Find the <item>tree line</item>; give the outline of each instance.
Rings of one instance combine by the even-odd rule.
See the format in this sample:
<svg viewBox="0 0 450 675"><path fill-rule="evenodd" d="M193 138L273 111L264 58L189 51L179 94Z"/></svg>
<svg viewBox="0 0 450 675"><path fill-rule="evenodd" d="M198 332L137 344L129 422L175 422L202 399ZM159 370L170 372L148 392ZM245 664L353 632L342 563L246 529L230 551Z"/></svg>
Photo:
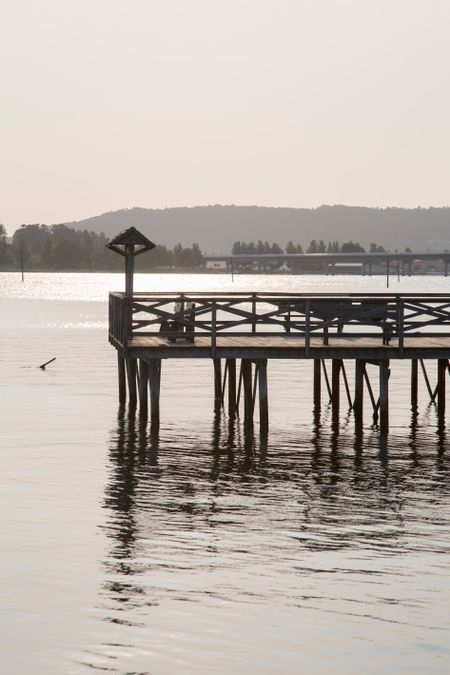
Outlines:
<svg viewBox="0 0 450 675"><path fill-rule="evenodd" d="M108 238L102 233L76 230L63 224L49 226L37 224L23 225L14 233L11 244L7 241L5 228L0 223L0 269L7 270L15 269L23 263L27 269L46 271L78 270L89 271L122 271L124 265L123 258L107 248ZM203 255L198 244L194 243L191 247L184 247L178 243L172 250L163 245L157 245L149 255L137 256L136 261L136 270L144 272L156 269L197 269L202 267L204 263Z"/></svg>
<svg viewBox="0 0 450 675"><path fill-rule="evenodd" d="M304 251L302 244L294 244L293 241L289 241L284 249L277 243L270 243L262 240L246 242L237 241L233 243L232 252L233 255L246 254L303 254L304 252L309 254L320 253L351 253L366 252L366 249L358 242L349 241L341 244L338 240L325 242L324 240L318 240L312 239ZM374 242L370 243L368 252L373 253L380 253L385 252L384 247ZM404 251L411 251L408 248Z"/></svg>
<svg viewBox="0 0 450 675"><path fill-rule="evenodd" d="M18 269L23 261L25 267L30 270L43 271L81 270L90 271L123 271L123 259L106 247L108 240L105 234L84 230L77 230L63 224L48 226L39 224L23 225L13 234L12 241L7 240L5 228L0 223L0 269L5 270ZM283 249L278 243L259 240L247 242L235 241L232 247L232 254L281 254L366 252L365 248L358 242L349 241L345 242L317 240L312 239L304 251L302 244L289 241ZM136 257L136 270L142 272L156 270L187 269L194 270L204 267L204 257L198 243L193 243L191 247L184 247L179 243L171 249L163 245L157 245L149 255ZM384 247L372 241L368 248L368 253L385 253ZM405 252L411 251L407 246Z"/></svg>

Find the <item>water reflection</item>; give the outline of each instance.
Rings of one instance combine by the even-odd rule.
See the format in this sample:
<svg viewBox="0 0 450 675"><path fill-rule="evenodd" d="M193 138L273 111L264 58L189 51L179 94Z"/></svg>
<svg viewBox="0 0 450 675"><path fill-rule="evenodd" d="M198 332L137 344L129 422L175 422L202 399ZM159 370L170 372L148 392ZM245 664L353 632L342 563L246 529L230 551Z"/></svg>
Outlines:
<svg viewBox="0 0 450 675"><path fill-rule="evenodd" d="M137 645L140 639L136 629L152 626L161 603L171 600L204 603L214 598L241 603L251 587L252 601L265 604L299 602L304 595L305 574L314 588L317 605L326 600L326 584L313 579L326 569L333 571L333 580L349 575L375 574L370 562L396 556L409 556L424 549L449 552L449 545L434 537L437 526L450 527L440 505L450 500L450 471L445 430L438 434L429 431L425 417L412 412L409 432L381 439L375 430L354 435L350 421L330 430L327 410L314 415L313 428L277 429L261 436L257 426L247 425L216 411L209 429L165 427L158 433L151 433L145 421L121 408L109 444L109 470L103 505L106 511L107 550L104 561L100 608L104 620L118 626L134 628L133 639ZM248 575L248 569L261 569L262 577Z"/></svg>

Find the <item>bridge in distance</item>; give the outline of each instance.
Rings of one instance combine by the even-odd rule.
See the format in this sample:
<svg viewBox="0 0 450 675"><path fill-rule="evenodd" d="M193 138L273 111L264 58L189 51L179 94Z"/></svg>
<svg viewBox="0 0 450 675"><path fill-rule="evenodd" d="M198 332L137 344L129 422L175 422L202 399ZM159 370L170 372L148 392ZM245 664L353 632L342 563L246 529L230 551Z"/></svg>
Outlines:
<svg viewBox="0 0 450 675"><path fill-rule="evenodd" d="M371 274L375 271L382 271L386 272L411 275L414 271L414 265L418 263L438 264L439 270L447 277L450 261L450 251L438 252L430 252L394 252L372 253L361 252L337 253L320 253L292 254L284 253L209 255L205 257L206 263L220 263L228 268L238 269L239 265L255 263L272 265L275 263L280 265L287 264L292 271L312 271L320 273L332 274L342 268L359 267L362 274Z"/></svg>

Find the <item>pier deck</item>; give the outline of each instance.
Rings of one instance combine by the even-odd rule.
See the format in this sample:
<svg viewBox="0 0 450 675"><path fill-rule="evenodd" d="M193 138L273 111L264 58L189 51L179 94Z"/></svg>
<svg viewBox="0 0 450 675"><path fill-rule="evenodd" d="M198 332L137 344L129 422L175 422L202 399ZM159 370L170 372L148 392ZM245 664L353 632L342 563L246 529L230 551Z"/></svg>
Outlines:
<svg viewBox="0 0 450 675"><path fill-rule="evenodd" d="M306 356L306 342L304 337L292 335L259 336L251 333L246 335L228 337L224 335L217 337L215 347L216 357L231 358L262 358L279 359L302 358L368 358L391 359L399 358L399 338L392 338L388 345L383 345L379 334L372 337L350 336L330 336L326 345L322 337L310 337L309 352ZM128 341L128 355L139 358L211 358L212 336L196 335L193 343L181 340L170 343L166 337L136 335ZM406 337L403 342L403 358L417 358L426 359L445 358L450 355L450 336L436 336L429 337Z"/></svg>

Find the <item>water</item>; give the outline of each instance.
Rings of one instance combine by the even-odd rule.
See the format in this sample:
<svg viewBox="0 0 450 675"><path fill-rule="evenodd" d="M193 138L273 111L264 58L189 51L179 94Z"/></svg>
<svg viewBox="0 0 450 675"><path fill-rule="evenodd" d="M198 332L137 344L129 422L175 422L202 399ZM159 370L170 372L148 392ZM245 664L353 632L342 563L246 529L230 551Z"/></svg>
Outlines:
<svg viewBox="0 0 450 675"><path fill-rule="evenodd" d="M209 361L163 363L161 430L158 438L136 419L118 415L114 351L106 341L106 292L122 289L122 275L30 274L23 285L17 275L0 274L0 384L2 423L2 555L0 559L2 616L2 673L49 675L94 673L185 674L209 673L448 673L450 669L448 604L450 597L450 467L447 429L438 430L435 407L427 406L423 384L418 417L410 412L407 365L394 363L391 381L391 432L387 447L380 447L378 432L367 423L362 437L355 440L352 419L342 406L340 433L333 433L325 401L322 418L314 423L311 398L312 364L283 362L269 364L270 432L267 440L222 416L214 418L212 407L212 369ZM337 277L237 277L234 282L220 275L137 276L136 290L334 290L383 291L383 278ZM448 279L415 277L392 282L392 291L448 291ZM56 355L56 360L44 373L36 366Z"/></svg>

